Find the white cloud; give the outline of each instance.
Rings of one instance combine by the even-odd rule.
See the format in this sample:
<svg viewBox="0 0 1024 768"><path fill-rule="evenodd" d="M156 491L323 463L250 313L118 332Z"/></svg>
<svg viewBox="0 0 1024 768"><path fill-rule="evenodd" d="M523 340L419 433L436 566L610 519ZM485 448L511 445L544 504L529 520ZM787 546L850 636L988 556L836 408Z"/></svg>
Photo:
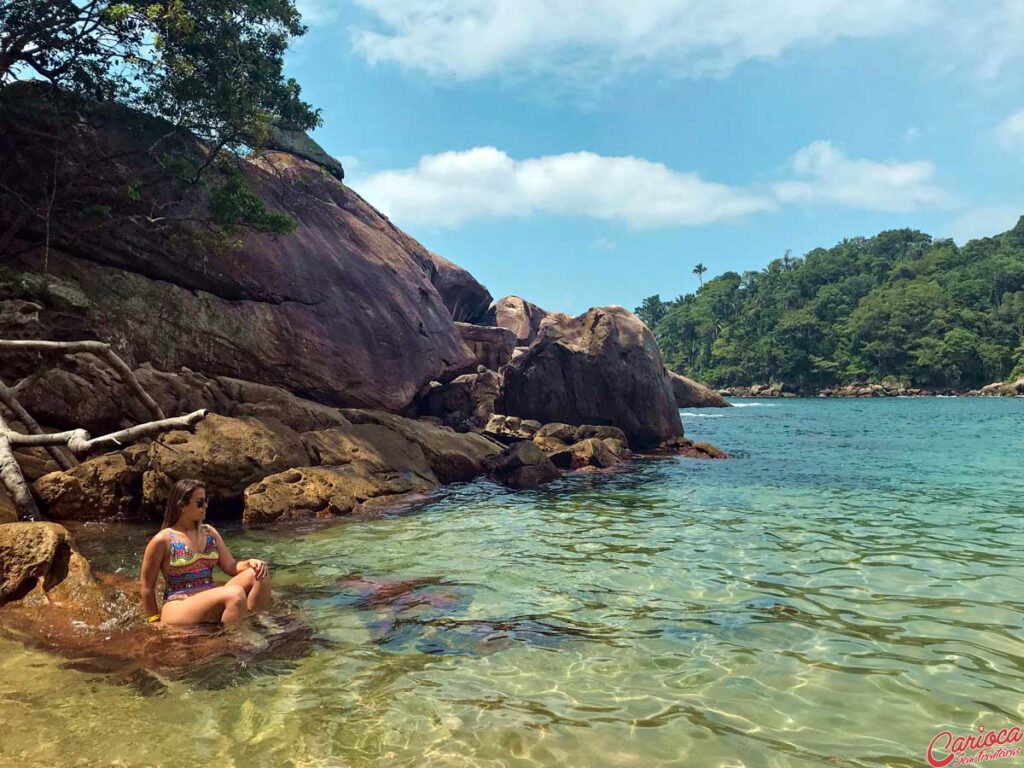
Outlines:
<svg viewBox="0 0 1024 768"><path fill-rule="evenodd" d="M605 251L612 251L617 248L617 244L615 241L605 237L598 237L590 242L589 247L594 250Z"/></svg>
<svg viewBox="0 0 1024 768"><path fill-rule="evenodd" d="M791 166L796 178L773 185L775 193L780 202L837 203L851 207L887 211L908 211L930 206L942 205L949 201L949 196L936 182L936 169L930 161L917 161L902 163L848 158L828 141L817 141L799 150L791 159Z"/></svg>
<svg viewBox="0 0 1024 768"><path fill-rule="evenodd" d="M1024 108L1011 115L998 124L995 130L996 141L1001 148L1009 152L1024 152Z"/></svg>
<svg viewBox="0 0 1024 768"><path fill-rule="evenodd" d="M1015 226L1020 216L1024 215L1024 200L1018 205L984 206L971 209L960 215L945 227L945 234L953 238L960 246L972 239L994 236L1011 229Z"/></svg>
<svg viewBox="0 0 1024 768"><path fill-rule="evenodd" d="M318 26L328 24L338 19L339 4L330 0L296 0L296 5L301 15L303 22L308 26Z"/></svg>
<svg viewBox="0 0 1024 768"><path fill-rule="evenodd" d="M471 220L486 218L524 217L538 212L622 222L638 228L706 224L776 207L770 196L701 179L697 174L669 170L665 165L634 157L609 157L583 151L516 161L493 146L476 148L424 156L415 168L376 173L352 184L371 202L402 225L418 224L446 228L457 227Z"/></svg>
<svg viewBox="0 0 1024 768"><path fill-rule="evenodd" d="M515 69L571 76L582 71L614 74L630 67L655 61L671 64L671 70L694 76L725 76L744 61L775 58L798 46L828 44L839 38L876 38L910 32L932 18L940 0L694 0L646 0L639 4L615 0L355 0L376 22L376 29L356 28L353 34L355 48L371 62L389 62L437 76L471 79Z"/></svg>

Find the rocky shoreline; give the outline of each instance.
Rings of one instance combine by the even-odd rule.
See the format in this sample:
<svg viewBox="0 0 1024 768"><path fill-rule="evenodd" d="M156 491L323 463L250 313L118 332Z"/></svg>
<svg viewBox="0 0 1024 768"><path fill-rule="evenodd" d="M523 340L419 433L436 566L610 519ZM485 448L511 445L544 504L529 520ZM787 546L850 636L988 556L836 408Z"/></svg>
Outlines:
<svg viewBox="0 0 1024 768"><path fill-rule="evenodd" d="M171 646L153 650L153 629L139 620L134 584L92 571L61 522L126 521L153 526L171 485L186 476L204 482L214 517L282 528L299 519L360 518L426 497L441 485L485 476L512 488L530 488L569 472L620 471L635 454L722 459L726 453L685 437L679 407L728 407L728 403L705 386L668 372L654 337L638 317L620 306L596 307L576 317L544 310L515 295L497 300L467 272L408 237L342 182L340 168L323 170L310 154L273 150L240 162L247 181L268 207L295 220L296 232L281 237L246 233L233 251L209 251L188 224L156 238L139 226L133 211L160 204L158 188L145 188L130 200L112 200L104 227L71 215L44 232L35 220L9 222L0 276L0 340L104 341L122 362L121 376L90 352L5 351L1 380L18 408L0 406L0 433L81 431L103 436L153 419L153 410L171 416L203 412L195 427L170 431L111 450L62 459L41 447L14 446L11 477L18 476L47 522L17 522L16 494L0 492L0 626L44 647L93 654L114 634L117 660L141 664L138 654L175 660ZM65 135L68 157L112 157L101 169L113 189L161 172L147 148L166 126L109 103L75 110L33 109L34 89L26 88L18 119L51 135ZM199 656L214 657L239 650L210 639ZM309 635L300 625L285 632L289 647L301 647ZM200 213L209 202L198 197L181 204ZM139 389L152 401L148 410L139 399ZM0 178L15 190L22 179Z"/></svg>
<svg viewBox="0 0 1024 768"><path fill-rule="evenodd" d="M979 389L932 389L905 387L879 384L848 385L841 387L807 391L787 384L753 385L749 387L737 386L718 389L716 393L723 397L753 398L832 397L859 398L882 397L1015 397L1024 396L1024 377L1013 381L993 383Z"/></svg>

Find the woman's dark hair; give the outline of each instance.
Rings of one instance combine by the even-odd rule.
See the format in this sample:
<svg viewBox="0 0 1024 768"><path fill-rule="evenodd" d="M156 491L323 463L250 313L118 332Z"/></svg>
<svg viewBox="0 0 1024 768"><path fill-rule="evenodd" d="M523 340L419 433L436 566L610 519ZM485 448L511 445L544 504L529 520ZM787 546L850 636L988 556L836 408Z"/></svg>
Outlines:
<svg viewBox="0 0 1024 768"><path fill-rule="evenodd" d="M166 503L162 528L168 528L176 523L180 515L181 508L191 500L191 496L194 491L205 486L199 481L192 479L182 479L177 482L172 489Z"/></svg>

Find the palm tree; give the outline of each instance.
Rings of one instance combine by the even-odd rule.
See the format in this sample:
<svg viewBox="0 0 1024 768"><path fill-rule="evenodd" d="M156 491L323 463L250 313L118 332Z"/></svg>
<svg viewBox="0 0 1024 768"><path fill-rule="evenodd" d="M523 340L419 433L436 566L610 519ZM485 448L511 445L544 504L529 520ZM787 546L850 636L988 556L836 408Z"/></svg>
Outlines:
<svg viewBox="0 0 1024 768"><path fill-rule="evenodd" d="M703 286L703 281L702 277L705 272L707 272L707 268L701 263L699 263L693 268L692 273L698 275L700 281L700 285Z"/></svg>

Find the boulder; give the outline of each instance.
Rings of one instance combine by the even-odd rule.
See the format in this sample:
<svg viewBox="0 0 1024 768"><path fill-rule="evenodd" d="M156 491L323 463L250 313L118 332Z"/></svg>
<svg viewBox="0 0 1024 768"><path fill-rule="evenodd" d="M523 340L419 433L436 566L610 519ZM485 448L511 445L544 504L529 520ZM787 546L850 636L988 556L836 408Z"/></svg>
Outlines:
<svg viewBox="0 0 1024 768"><path fill-rule="evenodd" d="M344 169L341 162L329 154L314 140L304 131L291 129L280 125L272 125L264 144L267 149L278 150L312 162L323 168L339 181L344 179Z"/></svg>
<svg viewBox="0 0 1024 768"><path fill-rule="evenodd" d="M489 369L497 371L511 359L513 351L516 345L514 334L509 330L495 326L472 325L465 323L457 322L456 327L461 337L467 346L473 353L479 365Z"/></svg>
<svg viewBox="0 0 1024 768"><path fill-rule="evenodd" d="M671 383L677 407L682 408L717 407L728 407L732 406L718 392L689 378L668 370L668 375Z"/></svg>
<svg viewBox="0 0 1024 768"><path fill-rule="evenodd" d="M491 294L469 272L434 252L428 252L433 268L430 274L431 281L455 322L485 324L489 307L492 301Z"/></svg>
<svg viewBox="0 0 1024 768"><path fill-rule="evenodd" d="M551 461L557 468L574 470L589 466L600 468L607 468L616 464L619 460L615 453L599 438L593 437L584 439L562 450L550 455Z"/></svg>
<svg viewBox="0 0 1024 768"><path fill-rule="evenodd" d="M438 481L422 449L417 443L409 441L397 432L379 424L357 424L302 434L302 440L314 464L325 466L338 466L357 462L366 465L371 472L414 476L430 486L438 485Z"/></svg>
<svg viewBox="0 0 1024 768"><path fill-rule="evenodd" d="M658 448L657 453L682 455L689 458L712 459L726 459L730 458L727 453L706 442L695 442L685 437L677 437L662 443Z"/></svg>
<svg viewBox="0 0 1024 768"><path fill-rule="evenodd" d="M247 486L271 474L295 467L308 466L309 458L300 436L280 422L275 425L252 417L232 418L211 414L198 423L194 433L174 431L163 434L150 445L149 466L143 476L143 496L146 503L152 505L162 504L175 481L186 478L195 478L203 483L211 500L219 503L240 501Z"/></svg>
<svg viewBox="0 0 1024 768"><path fill-rule="evenodd" d="M445 384L438 382L416 403L415 410L421 417L437 418L440 423L462 432L481 428L487 423L494 410L494 405L500 393L501 377L492 370L479 366L477 373L462 375Z"/></svg>
<svg viewBox="0 0 1024 768"><path fill-rule="evenodd" d="M538 432L542 426L539 421L500 414L492 414L484 428L485 434L506 445L519 440L531 440Z"/></svg>
<svg viewBox="0 0 1024 768"><path fill-rule="evenodd" d="M654 337L638 317L624 308L614 306L593 309L575 318L545 324L537 339L526 353L509 363L504 370L503 394L496 407L503 413L548 422L615 425L624 431L632 448L653 448L666 439L682 435L683 431L671 384Z"/></svg>
<svg viewBox="0 0 1024 768"><path fill-rule="evenodd" d="M501 484L515 488L532 488L556 478L559 474L558 470L548 457L532 441L522 441L510 446L499 454L488 459L487 468L490 477Z"/></svg>
<svg viewBox="0 0 1024 768"><path fill-rule="evenodd" d="M77 353L65 356L50 367L25 378L16 385L15 391L21 403L41 423L59 429L84 428L95 436L153 419L152 415L105 362L88 353ZM210 377L185 369L177 373L160 371L147 364L133 372L140 383L168 416L179 415L203 408L223 416L267 418L282 422L296 431L303 432L347 423L338 409L301 398L283 389L224 376Z"/></svg>
<svg viewBox="0 0 1024 768"><path fill-rule="evenodd" d="M510 295L497 300L491 308L489 318L494 325L510 330L515 334L517 346L529 346L536 338L541 322L550 314L544 310L518 296Z"/></svg>
<svg viewBox="0 0 1024 768"><path fill-rule="evenodd" d="M148 465L148 446L139 444L120 451L106 454L86 460L69 470L52 472L33 482L33 491L44 513L53 520L93 521L114 519L125 520L139 519L141 510L143 474Z"/></svg>
<svg viewBox="0 0 1024 768"><path fill-rule="evenodd" d="M172 178L165 184L143 184L140 195L111 196L104 226L97 226L95 206L68 204L52 222L29 216L13 241L5 244L4 265L14 278L4 282L0 300L22 302L0 310L13 332L37 338L98 339L109 342L131 367L150 360L160 370L188 368L208 376L226 376L276 386L326 404L399 410L406 407L425 383L458 375L475 365L432 278L437 271L430 253L319 164L286 152L266 151L237 162L250 188L272 212L289 216L297 228L285 237L247 231L219 239L189 220L210 210L209 189L218 187L220 170L212 169L207 183L185 190ZM137 179L164 178L154 146L182 153L182 160L203 161L198 142L171 131L168 123L111 102L81 104L37 83L16 83L4 91L0 152L14 159L0 167L0 182L14 195L38 199L38 168L53 166L52 142L60 142L67 167L88 167L90 183L109 191L133 187ZM158 230L138 224L153 207L178 198L173 218ZM12 215L0 209L0 230L14 232ZM118 162L94 163L96 157L116 157Z"/></svg>
<svg viewBox="0 0 1024 768"><path fill-rule="evenodd" d="M535 434L534 439L543 438L552 438L570 444L576 441L578 432L580 427L562 423L550 423L542 426Z"/></svg>
<svg viewBox="0 0 1024 768"><path fill-rule="evenodd" d="M74 604L86 610L94 609L102 603L103 597L99 586L93 577L88 563L78 551L68 531L57 523L46 522L38 523L17 522L0 525L0 605L18 600L25 605L53 605Z"/></svg>
<svg viewBox="0 0 1024 768"><path fill-rule="evenodd" d="M354 424L375 424L386 427L421 448L433 472L441 483L446 483L470 480L483 472L485 460L501 451L501 445L479 434L471 433L461 433L423 421L410 419L383 412L358 409L346 409L342 412Z"/></svg>
<svg viewBox="0 0 1024 768"><path fill-rule="evenodd" d="M355 461L342 466L293 468L264 478L246 489L243 523L264 523L281 520L331 517L362 512L369 501L378 504L396 502L409 493L422 493L434 488L434 484L414 474L377 470L368 462Z"/></svg>

